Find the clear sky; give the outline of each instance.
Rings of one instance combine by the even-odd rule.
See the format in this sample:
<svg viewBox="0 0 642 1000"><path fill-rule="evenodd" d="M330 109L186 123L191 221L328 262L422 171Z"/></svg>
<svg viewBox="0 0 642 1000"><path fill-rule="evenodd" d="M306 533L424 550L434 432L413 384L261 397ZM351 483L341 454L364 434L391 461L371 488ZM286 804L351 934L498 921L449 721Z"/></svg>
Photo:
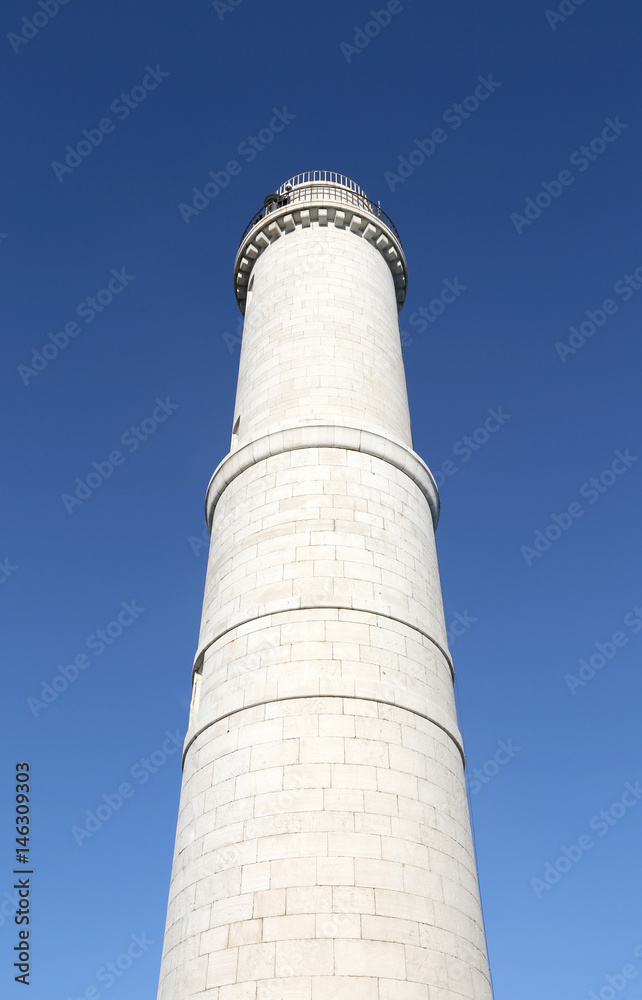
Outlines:
<svg viewBox="0 0 642 1000"><path fill-rule="evenodd" d="M403 0L374 24L369 2L160 2L15 0L2 10L3 176L0 247L3 286L3 505L0 578L3 642L0 983L3 997L24 995L13 979L14 764L29 760L33 779L32 1000L76 1000L90 987L115 1000L155 997L180 785L179 743L185 732L206 562L202 536L204 487L229 445L239 350L239 313L233 296L232 265L241 233L267 193L298 171L323 167L348 174L393 217L409 266L409 292L401 317L415 447L443 483L438 548L463 716L481 882L496 1000L581 1000L642 996L642 921L639 900L642 819L639 698L642 643L640 513L642 436L639 417L642 306L640 48L639 3L595 0L546 8L547 0ZM116 979L105 969L132 945L137 959ZM212 171L224 187L209 200L201 193ZM103 805L101 826L87 818Z"/></svg>

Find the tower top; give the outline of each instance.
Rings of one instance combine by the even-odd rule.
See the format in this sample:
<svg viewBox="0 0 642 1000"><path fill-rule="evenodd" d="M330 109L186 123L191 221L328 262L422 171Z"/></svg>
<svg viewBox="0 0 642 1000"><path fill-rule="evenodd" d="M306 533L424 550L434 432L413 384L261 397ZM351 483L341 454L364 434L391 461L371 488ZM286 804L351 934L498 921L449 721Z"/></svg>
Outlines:
<svg viewBox="0 0 642 1000"><path fill-rule="evenodd" d="M378 203L374 203L356 183L344 175L332 171L314 170L295 175L266 197L263 206L252 218L244 231L236 257L234 269L235 293L239 307L244 315L248 284L254 263L260 254L275 240L299 227L307 228L313 224L343 228L370 241L386 260L394 278L398 311L403 306L407 285L407 267L399 235L394 224Z"/></svg>

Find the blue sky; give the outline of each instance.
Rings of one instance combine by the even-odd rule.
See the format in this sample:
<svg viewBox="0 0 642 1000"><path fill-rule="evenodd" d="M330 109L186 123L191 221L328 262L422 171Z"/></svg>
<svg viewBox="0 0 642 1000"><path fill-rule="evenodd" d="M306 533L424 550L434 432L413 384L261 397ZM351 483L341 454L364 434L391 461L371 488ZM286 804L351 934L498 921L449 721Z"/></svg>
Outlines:
<svg viewBox="0 0 642 1000"><path fill-rule="evenodd" d="M115 1000L155 997L180 784L179 743L185 731L206 561L200 538L205 486L229 445L238 359L239 319L231 272L240 235L266 194L298 171L321 167L346 173L382 204L400 231L409 267L409 294L401 316L415 447L443 482L438 547L468 758L480 875L496 999L609 1000L625 965L636 974L616 994L626 1000L642 997L639 842L642 824L639 711L642 604L639 525L642 441L638 403L641 323L639 7L631 0L586 0L562 19L546 14L546 1L403 0L378 34L360 35L372 17L368 3L153 3L44 1L16 0L2 12L3 178L0 249L3 278L3 517L0 600L3 618L2 867L0 940L3 996L22 995L13 980L12 800L15 762L29 760L33 777L33 1000L74 1000L90 987ZM112 816L79 844L73 830L124 784L129 790ZM233 159L239 166L219 193L194 214L179 209ZM105 968L132 944L139 937L133 966L111 982ZM63 665L72 679L47 706L40 697ZM63 501L93 472L97 485L78 506ZM114 450L122 456L104 480L92 463L105 471ZM447 281L459 292L442 311Z"/></svg>

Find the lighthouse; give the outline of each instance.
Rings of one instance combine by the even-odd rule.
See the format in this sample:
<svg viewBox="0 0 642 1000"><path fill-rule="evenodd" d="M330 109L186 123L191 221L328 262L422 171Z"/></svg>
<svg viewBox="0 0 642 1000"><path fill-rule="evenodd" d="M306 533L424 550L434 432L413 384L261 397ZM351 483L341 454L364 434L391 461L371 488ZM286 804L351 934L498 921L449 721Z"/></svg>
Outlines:
<svg viewBox="0 0 642 1000"><path fill-rule="evenodd" d="M457 719L435 544L440 501L433 476L413 448L398 318L408 287L406 260L394 222L351 179L330 171L310 171L291 178L268 198L244 231L234 265L234 289L244 322L230 450L215 470L206 492L206 516L211 538L200 633L192 674L192 691L158 1000L490 1000L491 988L465 783L465 757Z"/></svg>

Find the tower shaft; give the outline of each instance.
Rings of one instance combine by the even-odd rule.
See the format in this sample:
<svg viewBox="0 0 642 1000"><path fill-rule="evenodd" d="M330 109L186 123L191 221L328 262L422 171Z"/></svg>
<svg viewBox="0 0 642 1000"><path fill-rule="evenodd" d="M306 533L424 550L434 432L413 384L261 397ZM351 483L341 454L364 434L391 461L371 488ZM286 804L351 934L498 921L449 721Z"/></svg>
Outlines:
<svg viewBox="0 0 642 1000"><path fill-rule="evenodd" d="M434 538L440 500L431 473L413 450L397 313L405 295L406 265L400 242L391 221L348 178L318 172L293 179L244 234L235 265L236 294L245 316L231 449L210 480L205 507L212 534L191 707L158 1000L489 1000L490 986L464 779L463 749L457 722Z"/></svg>

